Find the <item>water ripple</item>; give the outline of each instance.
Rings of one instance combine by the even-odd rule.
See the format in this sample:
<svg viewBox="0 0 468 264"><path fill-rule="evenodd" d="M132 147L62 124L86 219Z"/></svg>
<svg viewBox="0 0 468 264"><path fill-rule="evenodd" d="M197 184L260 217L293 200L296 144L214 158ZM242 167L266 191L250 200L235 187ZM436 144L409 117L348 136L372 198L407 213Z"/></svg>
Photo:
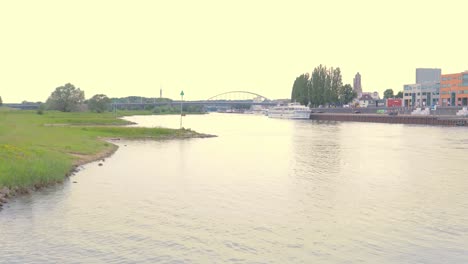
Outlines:
<svg viewBox="0 0 468 264"><path fill-rule="evenodd" d="M127 145L106 161L106 166L88 165L75 176L78 184L65 184L12 200L0 214L0 263L468 263L468 167L464 165L468 143L468 134L459 129L400 125L279 120L256 116L210 114L186 117L187 127L203 132L218 134L219 138L176 141L150 142L120 142ZM171 116L132 117L145 126L165 126L178 125Z"/></svg>

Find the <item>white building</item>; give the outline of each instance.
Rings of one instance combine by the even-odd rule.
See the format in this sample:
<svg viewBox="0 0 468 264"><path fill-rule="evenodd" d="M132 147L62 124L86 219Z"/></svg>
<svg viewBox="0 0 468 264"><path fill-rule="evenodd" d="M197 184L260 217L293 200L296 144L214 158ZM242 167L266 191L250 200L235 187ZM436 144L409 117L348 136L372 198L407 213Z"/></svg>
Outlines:
<svg viewBox="0 0 468 264"><path fill-rule="evenodd" d="M433 106L439 104L439 96L440 84L433 82L428 82L424 83L421 83L404 85L403 98L403 105L406 107L418 107Z"/></svg>

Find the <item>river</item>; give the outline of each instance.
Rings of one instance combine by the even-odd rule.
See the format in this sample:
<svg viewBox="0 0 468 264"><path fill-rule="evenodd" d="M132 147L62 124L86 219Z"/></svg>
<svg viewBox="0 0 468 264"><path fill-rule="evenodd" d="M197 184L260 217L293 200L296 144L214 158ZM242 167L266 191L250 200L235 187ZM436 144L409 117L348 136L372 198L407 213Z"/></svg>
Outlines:
<svg viewBox="0 0 468 264"><path fill-rule="evenodd" d="M184 117L183 126L197 131L219 135L215 138L158 141L121 141L119 150L100 167L96 162L85 165L81 171L64 183L9 202L0 213L0 263L468 263L468 134L465 127L433 127L390 124L322 122L270 119L264 116L232 114L209 114ZM126 118L142 126L179 127L179 116L136 116Z"/></svg>

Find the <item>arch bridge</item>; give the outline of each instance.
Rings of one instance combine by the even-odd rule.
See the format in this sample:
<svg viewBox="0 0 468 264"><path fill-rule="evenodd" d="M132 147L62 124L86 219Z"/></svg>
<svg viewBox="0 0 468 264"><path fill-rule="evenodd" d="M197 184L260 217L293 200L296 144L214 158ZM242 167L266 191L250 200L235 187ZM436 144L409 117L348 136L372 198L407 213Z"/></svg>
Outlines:
<svg viewBox="0 0 468 264"><path fill-rule="evenodd" d="M240 91L230 91L221 93L213 96L205 100L208 101L250 101L258 103L271 101L266 97L256 93L247 91L242 91L238 90Z"/></svg>
<svg viewBox="0 0 468 264"><path fill-rule="evenodd" d="M238 91L234 91L224 92L210 97L204 101L204 105L208 111L229 112L236 112L253 111L261 113L264 109L276 104L276 103L264 96L254 92L237 90Z"/></svg>

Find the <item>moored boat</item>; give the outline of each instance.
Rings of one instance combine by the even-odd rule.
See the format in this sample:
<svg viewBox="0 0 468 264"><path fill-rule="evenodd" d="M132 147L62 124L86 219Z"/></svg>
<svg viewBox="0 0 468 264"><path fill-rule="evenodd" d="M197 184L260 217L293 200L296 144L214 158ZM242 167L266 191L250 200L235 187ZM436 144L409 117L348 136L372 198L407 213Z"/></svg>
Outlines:
<svg viewBox="0 0 468 264"><path fill-rule="evenodd" d="M274 107L268 111L268 117L273 118L295 119L309 119L310 117L311 111L309 107L301 105L302 104L296 103L290 103L287 105L282 105Z"/></svg>

